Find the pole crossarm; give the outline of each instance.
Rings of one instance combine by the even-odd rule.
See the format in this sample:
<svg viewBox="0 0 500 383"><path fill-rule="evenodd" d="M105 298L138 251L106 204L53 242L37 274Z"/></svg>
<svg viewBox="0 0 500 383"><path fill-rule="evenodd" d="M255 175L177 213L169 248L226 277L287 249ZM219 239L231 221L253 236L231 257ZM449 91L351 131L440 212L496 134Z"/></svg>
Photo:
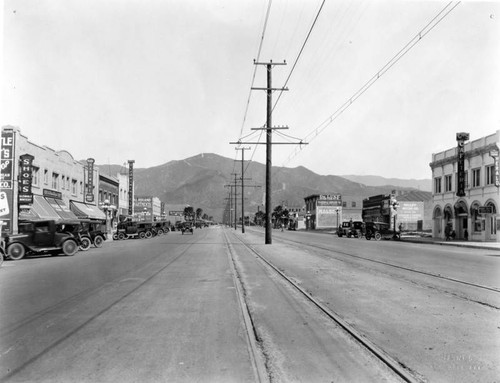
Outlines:
<svg viewBox="0 0 500 383"><path fill-rule="evenodd" d="M256 87L252 87L251 90L256 90L273 91L288 91L289 89L285 87L286 88L274 88Z"/></svg>
<svg viewBox="0 0 500 383"><path fill-rule="evenodd" d="M302 142L272 142L272 145L307 145L309 144L304 142L300 141ZM266 145L266 143L264 142L245 142L245 144L260 145ZM231 144L233 144L232 142Z"/></svg>
<svg viewBox="0 0 500 383"><path fill-rule="evenodd" d="M286 60L283 60L283 62L274 62L271 60L268 62L257 62L254 58L254 65L266 65L264 66L272 65L287 65Z"/></svg>

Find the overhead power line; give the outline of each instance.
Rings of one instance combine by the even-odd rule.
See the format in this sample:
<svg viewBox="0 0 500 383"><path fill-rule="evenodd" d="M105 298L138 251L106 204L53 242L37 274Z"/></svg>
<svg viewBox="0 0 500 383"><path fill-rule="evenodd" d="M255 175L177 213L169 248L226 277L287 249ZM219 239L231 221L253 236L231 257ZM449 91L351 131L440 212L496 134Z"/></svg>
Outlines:
<svg viewBox="0 0 500 383"><path fill-rule="evenodd" d="M453 2L449 2L446 6L395 55L372 77L342 105L331 115L318 126L307 134L304 138L304 141L310 142L314 140L363 94L404 56L429 33L450 13L460 4L460 0L450 8ZM283 167L292 160L303 148L298 146L290 155L283 164Z"/></svg>

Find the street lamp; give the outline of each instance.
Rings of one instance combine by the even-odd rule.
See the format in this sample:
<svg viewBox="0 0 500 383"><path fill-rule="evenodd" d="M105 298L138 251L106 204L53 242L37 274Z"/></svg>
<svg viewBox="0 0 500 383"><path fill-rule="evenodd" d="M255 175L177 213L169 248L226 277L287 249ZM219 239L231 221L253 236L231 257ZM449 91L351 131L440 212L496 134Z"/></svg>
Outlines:
<svg viewBox="0 0 500 383"><path fill-rule="evenodd" d="M110 228L109 219L109 210L110 206L109 201L108 199L105 199L102 205L101 205L103 209L105 215L106 231L109 232L109 226Z"/></svg>
<svg viewBox="0 0 500 383"><path fill-rule="evenodd" d="M337 222L337 227L339 227L339 208L336 208L335 211L336 211L337 219L336 224Z"/></svg>
<svg viewBox="0 0 500 383"><path fill-rule="evenodd" d="M144 209L144 221L146 221L146 217L148 209L145 207L144 207L143 211Z"/></svg>
<svg viewBox="0 0 500 383"><path fill-rule="evenodd" d="M399 206L399 203L395 200L393 200L392 205L392 206L394 213L393 217L394 223L394 233L393 238L395 239L397 238L396 225L396 221L397 213L396 213Z"/></svg>

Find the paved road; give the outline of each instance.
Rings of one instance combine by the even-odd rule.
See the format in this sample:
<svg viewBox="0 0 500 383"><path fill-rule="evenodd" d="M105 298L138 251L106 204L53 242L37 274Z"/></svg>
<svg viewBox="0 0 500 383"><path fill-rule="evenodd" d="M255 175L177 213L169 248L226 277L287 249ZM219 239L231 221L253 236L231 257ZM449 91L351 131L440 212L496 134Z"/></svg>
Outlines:
<svg viewBox="0 0 500 383"><path fill-rule="evenodd" d="M495 357L500 351L498 315L500 305L498 276L500 256L489 251L466 251L392 242L377 242L305 233L275 232L273 246L263 245L262 233L250 231L243 235L230 229L213 228L194 231L192 236L174 232L154 239L107 242L104 247L70 257L44 257L4 263L0 271L0 365L0 381L107 382L125 381L219 382L292 381L315 382L333 381L346 382L399 381L396 376L260 261L241 241L248 243L355 329L422 381L494 381L500 373Z"/></svg>
<svg viewBox="0 0 500 383"><path fill-rule="evenodd" d="M200 232L192 236L181 236L179 232L148 240L136 240L108 243L101 249L93 249L70 258L62 257L27 259L16 262L6 262L0 272L0 287L2 294L0 305L0 381L44 382L188 382L197 381L220 382L251 382L255 380L232 276L228 269L228 257L221 240L212 241L214 236L202 236Z"/></svg>

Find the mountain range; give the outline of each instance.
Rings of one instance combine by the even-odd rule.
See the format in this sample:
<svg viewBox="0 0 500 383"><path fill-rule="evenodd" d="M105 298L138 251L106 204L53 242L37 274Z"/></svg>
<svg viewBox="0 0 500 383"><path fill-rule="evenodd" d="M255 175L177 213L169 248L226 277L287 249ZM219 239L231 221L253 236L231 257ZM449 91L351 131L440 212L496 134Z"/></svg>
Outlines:
<svg viewBox="0 0 500 383"><path fill-rule="evenodd" d="M229 201L230 188L234 192L234 188L229 186L237 181L238 205L241 206L241 162L236 162L232 159L213 154L204 154L169 162L155 167L134 169L135 196L155 196L168 205L188 204L196 209L200 208L207 214L217 220L221 220L225 208ZM365 198L373 195L387 194L396 189L404 191L430 189L430 180L409 180L391 179L375 176L350 176L320 175L301 166L294 168L272 167L272 195L273 207L285 204L289 207L303 207L305 197L315 194L338 194ZM245 212L256 212L259 206L262 211L265 198L265 165L257 162L244 162ZM113 176L128 170L119 165L99 165L100 172Z"/></svg>

